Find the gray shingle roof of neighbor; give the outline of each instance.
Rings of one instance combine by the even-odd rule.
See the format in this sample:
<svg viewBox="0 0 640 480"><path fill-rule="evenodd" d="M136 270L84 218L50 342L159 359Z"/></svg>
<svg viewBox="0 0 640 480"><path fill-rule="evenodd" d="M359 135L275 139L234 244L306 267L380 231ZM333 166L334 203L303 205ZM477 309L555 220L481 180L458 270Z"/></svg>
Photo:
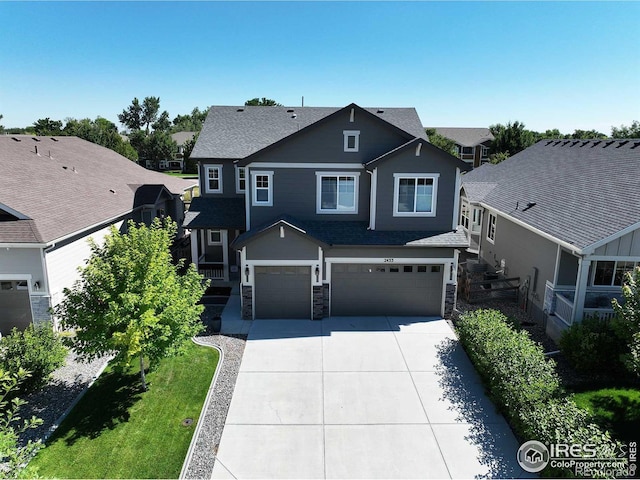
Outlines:
<svg viewBox="0 0 640 480"><path fill-rule="evenodd" d="M184 145L187 141L192 139L196 134L198 132L186 131L180 131L182 132L178 132L171 134L171 138L178 144L176 145Z"/></svg>
<svg viewBox="0 0 640 480"><path fill-rule="evenodd" d="M189 210L185 215L183 226L190 229L199 228L234 228L245 229L245 198L223 198L197 197L192 200Z"/></svg>
<svg viewBox="0 0 640 480"><path fill-rule="evenodd" d="M245 245L252 239L281 222L285 222L298 228L314 239L327 245L366 246L390 246L443 247L460 248L469 246L469 241L462 230L451 232L417 231L385 231L368 229L368 222L356 221L301 221L290 216L284 215L272 220L239 236L234 242L234 247Z"/></svg>
<svg viewBox="0 0 640 480"><path fill-rule="evenodd" d="M0 221L0 242L31 243L50 242L70 234L79 232L129 212L134 208L134 196L141 185L164 185L172 194L180 194L197 183L148 170L109 149L75 137L36 137L28 135L7 135L0 138L0 203L25 216L30 220Z"/></svg>
<svg viewBox="0 0 640 480"><path fill-rule="evenodd" d="M586 248L640 222L640 139L612 140L542 140L521 152L496 165L480 167L464 175L462 179L464 190L478 192L478 183L495 183L494 188L484 190L476 199L489 207L506 214L581 250ZM527 204L536 204L525 210Z"/></svg>
<svg viewBox="0 0 640 480"><path fill-rule="evenodd" d="M472 168L469 164L450 154L441 150L427 140L419 138L415 138L393 149L366 163L365 165L370 168L379 162L392 157L402 151L410 147L416 148L417 143L422 143L427 148L435 149L440 151L449 157L450 161L454 163L459 168L464 172L471 170Z"/></svg>
<svg viewBox="0 0 640 480"><path fill-rule="evenodd" d="M496 139L488 128L477 128L455 127L435 127L436 133L452 140L458 145L471 147L482 144L482 143Z"/></svg>
<svg viewBox="0 0 640 480"><path fill-rule="evenodd" d="M242 159L317 122L330 115L346 107L286 107L264 106L212 106L209 112L191 156L198 159L214 158L221 159ZM414 108L364 108L369 112L415 137L427 138L424 129Z"/></svg>

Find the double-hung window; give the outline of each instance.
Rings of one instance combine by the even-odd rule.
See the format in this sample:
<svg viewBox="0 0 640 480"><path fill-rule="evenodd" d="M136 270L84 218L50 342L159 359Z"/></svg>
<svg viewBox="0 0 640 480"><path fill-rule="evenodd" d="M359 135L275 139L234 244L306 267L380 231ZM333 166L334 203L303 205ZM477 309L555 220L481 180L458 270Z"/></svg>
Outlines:
<svg viewBox="0 0 640 480"><path fill-rule="evenodd" d="M236 193L244 193L246 190L246 171L245 167L236 167Z"/></svg>
<svg viewBox="0 0 640 480"><path fill-rule="evenodd" d="M267 172L257 171L255 172L251 172L252 182L252 206L273 206L273 172Z"/></svg>
<svg viewBox="0 0 640 480"><path fill-rule="evenodd" d="M317 213L342 214L357 213L358 209L358 185L359 173L349 173L347 174L339 173L317 172Z"/></svg>
<svg viewBox="0 0 640 480"><path fill-rule="evenodd" d="M205 168L205 189L206 193L223 193L222 182L222 165L206 165Z"/></svg>
<svg viewBox="0 0 640 480"><path fill-rule="evenodd" d="M489 242L494 243L495 241L497 216L493 213L489 213L488 220L487 239Z"/></svg>
<svg viewBox="0 0 640 480"><path fill-rule="evenodd" d="M437 183L439 174L405 174L399 173L394 175L394 216L405 216L430 217L436 215Z"/></svg>

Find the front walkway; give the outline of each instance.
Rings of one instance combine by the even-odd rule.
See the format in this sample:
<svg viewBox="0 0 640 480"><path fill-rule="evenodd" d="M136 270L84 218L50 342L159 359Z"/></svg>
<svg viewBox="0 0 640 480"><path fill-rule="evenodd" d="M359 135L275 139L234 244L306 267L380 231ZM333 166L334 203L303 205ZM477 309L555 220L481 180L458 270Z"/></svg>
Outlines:
<svg viewBox="0 0 640 480"><path fill-rule="evenodd" d="M293 320L264 320L237 324L243 328L251 328L213 471L213 478L497 478L527 476L516 462L517 443L507 424L484 394L480 382L448 323L442 319L387 317L362 318L348 317L315 321Z"/></svg>

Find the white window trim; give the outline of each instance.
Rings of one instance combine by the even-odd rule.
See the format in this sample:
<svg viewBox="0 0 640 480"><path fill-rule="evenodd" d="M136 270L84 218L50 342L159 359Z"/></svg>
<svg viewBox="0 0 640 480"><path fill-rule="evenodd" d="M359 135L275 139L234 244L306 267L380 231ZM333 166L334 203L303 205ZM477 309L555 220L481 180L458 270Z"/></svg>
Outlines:
<svg viewBox="0 0 640 480"><path fill-rule="evenodd" d="M483 146L481 146L481 158L488 158L489 156L489 147Z"/></svg>
<svg viewBox="0 0 640 480"><path fill-rule="evenodd" d="M393 206L393 217L436 217L437 205L438 181L440 174L436 173L394 173L394 183ZM401 178L420 179L433 179L432 204L431 212L399 212L398 209L399 182Z"/></svg>
<svg viewBox="0 0 640 480"><path fill-rule="evenodd" d="M489 212L488 217L486 238L491 244L495 244L495 240L497 229L497 216L494 212ZM491 233L492 229L491 226L492 222L494 225L493 232L493 238L491 238ZM492 221L493 218L493 222Z"/></svg>
<svg viewBox="0 0 640 480"><path fill-rule="evenodd" d="M236 193L239 194L244 193L246 192L247 178L247 167L243 167L237 166L235 167L236 189ZM244 179L245 183L245 187L243 190L240 186L240 170L244 171L245 175Z"/></svg>
<svg viewBox="0 0 640 480"><path fill-rule="evenodd" d="M223 184L222 165L204 165L204 185L206 193L219 193L219 194L223 193ZM218 169L218 173L219 189L209 189L209 171L214 169Z"/></svg>
<svg viewBox="0 0 640 480"><path fill-rule="evenodd" d="M216 245L222 245L222 230L210 229L208 230L207 231L207 244L211 246ZM219 234L220 239L221 240L217 241L212 240L212 233L213 233L216 232Z"/></svg>
<svg viewBox="0 0 640 480"><path fill-rule="evenodd" d="M251 174L252 202L252 206L273 206L273 171L251 171L250 174ZM256 177L258 176L268 176L268 192L269 198L267 202L257 202L257 186Z"/></svg>
<svg viewBox="0 0 640 480"><path fill-rule="evenodd" d="M359 183L360 172L316 172L317 184L316 207L316 214L358 214ZM322 177L354 177L354 209L350 210L326 209L321 209L322 201Z"/></svg>
<svg viewBox="0 0 640 480"><path fill-rule="evenodd" d="M344 145L344 152L359 152L359 142L360 130L345 130L343 132L344 142L343 147ZM349 148L348 140L350 136L354 136L355 138L354 148Z"/></svg>

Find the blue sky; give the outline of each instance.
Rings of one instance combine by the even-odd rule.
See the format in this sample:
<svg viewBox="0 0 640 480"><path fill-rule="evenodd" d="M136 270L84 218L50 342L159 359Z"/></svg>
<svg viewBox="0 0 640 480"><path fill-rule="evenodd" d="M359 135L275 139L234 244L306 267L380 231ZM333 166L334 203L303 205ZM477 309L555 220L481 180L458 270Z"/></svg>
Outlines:
<svg viewBox="0 0 640 480"><path fill-rule="evenodd" d="M135 97L158 96L171 117L214 104L235 105L257 96L272 98L286 105L299 106L303 95L307 106L341 106L354 102L362 106L415 106L425 126L484 126L518 119L534 130L557 128L564 132L594 128L609 134L610 128L640 118L640 3L636 2L274 2L86 2L0 2L0 114L6 127L29 125L39 118L65 119L103 116L117 123L117 116Z"/></svg>

